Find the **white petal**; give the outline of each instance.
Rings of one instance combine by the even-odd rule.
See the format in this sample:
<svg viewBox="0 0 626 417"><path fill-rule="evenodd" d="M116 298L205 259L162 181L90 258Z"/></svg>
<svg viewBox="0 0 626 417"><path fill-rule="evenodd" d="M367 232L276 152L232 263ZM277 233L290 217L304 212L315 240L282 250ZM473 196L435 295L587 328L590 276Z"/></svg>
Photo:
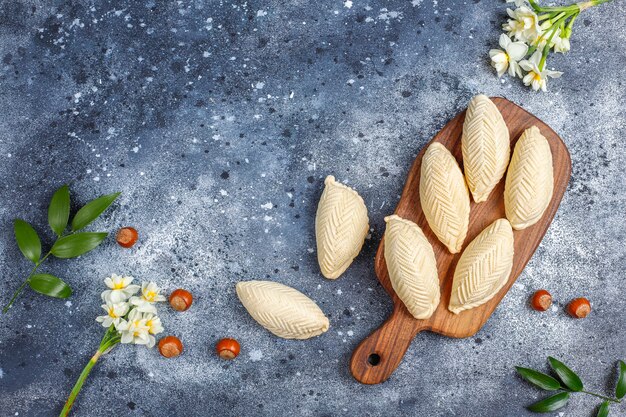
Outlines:
<svg viewBox="0 0 626 417"><path fill-rule="evenodd" d="M518 63L514 61L511 61L509 64L508 72L510 76L515 77L519 72L521 75L521 71Z"/></svg>
<svg viewBox="0 0 626 417"><path fill-rule="evenodd" d="M527 60L522 60L524 61L520 61L519 64L525 71L533 71L533 65Z"/></svg>
<svg viewBox="0 0 626 417"><path fill-rule="evenodd" d="M532 63L538 66L541 60L542 56L542 52L540 50L536 50L538 51L535 51L529 60Z"/></svg>
<svg viewBox="0 0 626 417"><path fill-rule="evenodd" d="M514 42L509 44L506 50L507 53L512 60L518 61L522 59L527 54L528 50L528 45L522 42Z"/></svg>
<svg viewBox="0 0 626 417"><path fill-rule="evenodd" d="M499 40L499 44L502 48L506 50L506 49L511 42L510 38L506 34L502 33L504 34L501 34Z"/></svg>
<svg viewBox="0 0 626 417"><path fill-rule="evenodd" d="M534 73L530 72L531 73L527 73L523 78L523 83L528 86L529 85L530 85L534 76Z"/></svg>
<svg viewBox="0 0 626 417"><path fill-rule="evenodd" d="M553 78L560 78L563 73L563 72L556 71L550 70L546 70L545 72L547 76L549 76Z"/></svg>
<svg viewBox="0 0 626 417"><path fill-rule="evenodd" d="M491 60L495 63L505 63L508 61L508 57L505 52L498 50L493 50L493 48L490 52ZM493 51L497 51L497 53L491 54Z"/></svg>
<svg viewBox="0 0 626 417"><path fill-rule="evenodd" d="M132 333L128 332L124 332L123 331L120 342L125 344L130 343L133 341L133 337Z"/></svg>

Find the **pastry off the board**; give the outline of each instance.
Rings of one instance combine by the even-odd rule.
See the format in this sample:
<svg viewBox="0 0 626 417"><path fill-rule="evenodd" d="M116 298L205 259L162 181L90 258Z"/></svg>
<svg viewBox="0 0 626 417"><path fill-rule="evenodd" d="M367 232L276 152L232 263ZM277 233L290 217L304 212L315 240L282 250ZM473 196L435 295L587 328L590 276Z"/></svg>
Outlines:
<svg viewBox="0 0 626 417"><path fill-rule="evenodd" d="M508 171L505 183L504 199L506 216L514 229L521 230L533 225L542 217L552 198L554 183L554 179L552 155L549 143L536 126L532 126L524 131L516 144Z"/></svg>
<svg viewBox="0 0 626 417"><path fill-rule="evenodd" d="M325 187L318 205L315 222L318 261L322 274L329 279L336 279L349 267L353 260L359 253L362 247L369 229L369 222L367 209L363 200L357 192L349 187L336 181L333 176L328 176L325 180Z"/></svg>
<svg viewBox="0 0 626 417"><path fill-rule="evenodd" d="M510 154L510 142L509 131L500 112L494 103L486 95L476 95L470 102L467 109L463 126L462 143L463 164L467 184L475 202L479 203L487 200L489 195L505 174Z"/></svg>
<svg viewBox="0 0 626 417"><path fill-rule="evenodd" d="M237 283L236 290L238 297L250 315L262 326L277 336L287 339L307 339L321 334L327 331L329 327L329 320L315 302L300 292L288 286L273 281L249 281Z"/></svg>
<svg viewBox="0 0 626 417"><path fill-rule="evenodd" d="M422 160L419 189L420 200L423 212L430 227L438 238L448 249L453 254L460 251L468 231L470 208L469 194L465 180L456 160L446 147L440 143L434 142L427 149Z"/></svg>
<svg viewBox="0 0 626 417"><path fill-rule="evenodd" d="M430 317L440 302L440 289L435 256L431 245L418 225L396 215L385 217L386 224L384 254L392 287L414 318L419 319L426 319Z"/></svg>
<svg viewBox="0 0 626 417"><path fill-rule="evenodd" d="M449 306L449 310L455 314L481 305L493 298L507 281L512 269L514 254L514 239L512 227L507 219L498 219L486 228L470 242L460 257L455 269Z"/></svg>

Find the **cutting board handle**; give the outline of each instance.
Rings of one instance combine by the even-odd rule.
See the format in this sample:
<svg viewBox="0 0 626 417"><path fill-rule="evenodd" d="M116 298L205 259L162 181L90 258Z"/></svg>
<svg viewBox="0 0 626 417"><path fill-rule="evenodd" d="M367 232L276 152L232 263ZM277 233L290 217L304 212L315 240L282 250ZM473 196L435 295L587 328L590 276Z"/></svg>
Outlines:
<svg viewBox="0 0 626 417"><path fill-rule="evenodd" d="M350 363L351 372L355 379L364 384L377 384L387 380L399 365L405 353L415 336L421 331L426 329L426 325L421 325L422 321L417 321L407 314L400 314L400 307L394 307L394 311L384 323L361 342L354 351Z"/></svg>

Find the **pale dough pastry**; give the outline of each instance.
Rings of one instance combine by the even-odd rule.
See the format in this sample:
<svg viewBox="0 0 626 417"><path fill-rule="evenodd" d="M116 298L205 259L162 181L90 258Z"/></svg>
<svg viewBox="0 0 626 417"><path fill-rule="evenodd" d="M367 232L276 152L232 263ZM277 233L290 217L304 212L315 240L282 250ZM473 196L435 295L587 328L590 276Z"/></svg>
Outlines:
<svg viewBox="0 0 626 417"><path fill-rule="evenodd" d="M325 180L325 187L318 205L315 222L318 261L322 274L328 279L336 279L349 267L353 260L359 253L362 247L369 228L369 222L367 210L363 200L357 192L349 187L336 181L333 176L328 176Z"/></svg>
<svg viewBox="0 0 626 417"><path fill-rule="evenodd" d="M238 297L251 316L262 326L277 336L288 339L307 339L321 334L327 331L329 327L329 321L320 308L309 298L297 290L282 284L270 281L248 281L237 283L236 290Z"/></svg>
<svg viewBox="0 0 626 417"><path fill-rule="evenodd" d="M462 254L455 269L449 306L449 310L455 314L481 305L493 298L506 283L512 269L514 254L514 240L513 231L508 220L504 219L498 219L485 229L471 241Z"/></svg>
<svg viewBox="0 0 626 417"><path fill-rule="evenodd" d="M427 149L422 160L419 192L422 209L430 227L438 238L448 249L452 254L460 251L468 229L470 209L470 199L464 177L454 157L441 143L434 142Z"/></svg>
<svg viewBox="0 0 626 417"><path fill-rule="evenodd" d="M514 229L521 230L533 225L542 217L552 198L554 184L552 156L549 143L535 125L524 131L516 144L506 178L504 196L506 216Z"/></svg>
<svg viewBox="0 0 626 417"><path fill-rule="evenodd" d="M384 250L384 255L392 287L412 315L417 319L426 319L430 317L440 302L440 289L436 261L433 248L418 225L396 215L385 217L386 226Z"/></svg>
<svg viewBox="0 0 626 417"><path fill-rule="evenodd" d="M510 142L509 131L503 118L495 104L486 95L477 95L471 100L467 109L463 126L462 143L462 148L464 171L468 186L476 203L486 201L493 189L503 177L509 162L510 150Z"/></svg>

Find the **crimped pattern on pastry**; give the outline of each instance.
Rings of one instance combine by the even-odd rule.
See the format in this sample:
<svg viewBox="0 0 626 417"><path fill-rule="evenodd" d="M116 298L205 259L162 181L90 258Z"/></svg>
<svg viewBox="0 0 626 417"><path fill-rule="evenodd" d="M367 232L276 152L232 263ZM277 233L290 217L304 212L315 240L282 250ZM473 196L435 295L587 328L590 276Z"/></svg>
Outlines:
<svg viewBox="0 0 626 417"><path fill-rule="evenodd" d="M318 205L315 222L318 261L322 274L328 279L336 279L346 270L360 251L362 247L369 228L369 221L366 207L364 201L356 191L347 186L337 182L333 176L328 176L325 180L325 187Z"/></svg>
<svg viewBox="0 0 626 417"><path fill-rule="evenodd" d="M270 281L249 281L237 283L236 290L238 297L251 316L262 326L277 336L288 339L307 339L321 334L327 331L329 327L329 320L315 302L297 290L279 283Z"/></svg>
<svg viewBox="0 0 626 417"><path fill-rule="evenodd" d="M549 143L536 126L532 126L524 131L516 144L506 178L504 196L506 216L514 229L521 230L534 224L540 219L551 201L554 185L552 156Z"/></svg>
<svg viewBox="0 0 626 417"><path fill-rule="evenodd" d="M509 162L510 150L510 142L509 131L503 118L495 104L486 95L477 95L471 100L467 109L463 126L462 143L463 164L468 187L472 194L474 201L478 203L486 201L490 193L503 177Z"/></svg>
<svg viewBox="0 0 626 417"><path fill-rule="evenodd" d="M430 317L440 302L440 289L436 261L433 248L418 225L396 215L385 217L386 226L384 252L385 259L392 287L412 315L417 319L426 319Z"/></svg>
<svg viewBox="0 0 626 417"><path fill-rule="evenodd" d="M500 289L504 286L508 279L512 268L514 255L514 240L513 231L508 220L504 219L498 219L485 229L466 247L459 260L456 267L453 280L449 309L452 313L456 314L483 304L493 298Z"/></svg>
<svg viewBox="0 0 626 417"><path fill-rule="evenodd" d="M434 142L427 149L422 160L419 190L421 205L427 221L430 227L438 238L448 249L452 254L460 251L468 229L470 209L469 193L462 173L454 157L441 143Z"/></svg>

